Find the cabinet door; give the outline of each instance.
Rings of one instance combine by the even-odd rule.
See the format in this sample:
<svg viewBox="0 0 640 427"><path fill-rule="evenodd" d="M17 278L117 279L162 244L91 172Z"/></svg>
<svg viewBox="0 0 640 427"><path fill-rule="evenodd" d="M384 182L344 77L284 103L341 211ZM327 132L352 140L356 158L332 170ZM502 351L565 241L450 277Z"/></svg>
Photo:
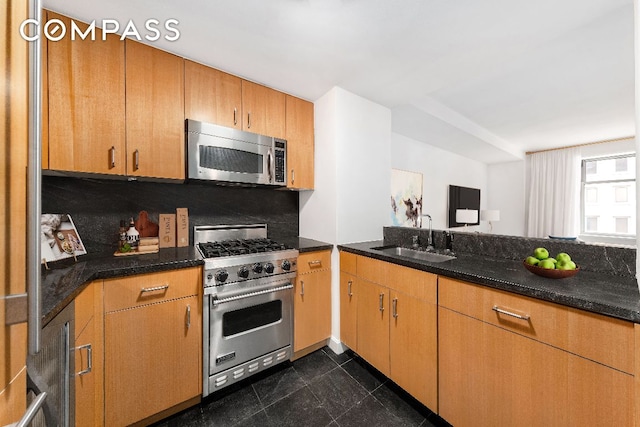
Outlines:
<svg viewBox="0 0 640 427"><path fill-rule="evenodd" d="M294 352L301 350L327 339L331 334L331 273L329 269L297 276L294 292Z"/></svg>
<svg viewBox="0 0 640 427"><path fill-rule="evenodd" d="M103 409L104 405L103 370L103 361L104 353L103 342L102 281L95 281L87 286L74 300L75 330L75 396L75 417L76 425L81 426L90 425L99 426L104 425Z"/></svg>
<svg viewBox="0 0 640 427"><path fill-rule="evenodd" d="M242 129L242 80L238 77L223 72L185 59L185 119L191 119L239 129Z"/></svg>
<svg viewBox="0 0 640 427"><path fill-rule="evenodd" d="M77 39L72 41L69 35L59 41L47 43L48 58L47 71L48 79L49 169L107 174L125 174L125 43L121 42L118 35L112 33L105 42L98 38L93 42L89 36L86 40ZM69 30L71 24L69 18L50 12L49 19L60 19ZM76 22L83 32L87 29L86 25Z"/></svg>
<svg viewBox="0 0 640 427"><path fill-rule="evenodd" d="M242 82L243 130L255 133L281 138L285 138L286 134L285 123L285 94L258 84L243 80Z"/></svg>
<svg viewBox="0 0 640 427"><path fill-rule="evenodd" d="M175 179L184 179L185 170L184 151L184 64L182 58L137 42L126 39L126 111L127 175Z"/></svg>
<svg viewBox="0 0 640 427"><path fill-rule="evenodd" d="M286 121L287 157L287 187L293 189L313 189L314 185L314 104L288 95L286 95Z"/></svg>
<svg viewBox="0 0 640 427"><path fill-rule="evenodd" d="M385 375L389 377L389 319L391 303L389 299L389 288L365 280L359 280L357 285L358 293L357 316L357 351L361 356Z"/></svg>
<svg viewBox="0 0 640 427"><path fill-rule="evenodd" d="M201 306L197 296L185 298L105 314L105 426L129 425L201 394L202 329Z"/></svg>
<svg viewBox="0 0 640 427"><path fill-rule="evenodd" d="M357 300L358 293L356 277L342 271L340 274L340 338L343 343L352 350L357 352Z"/></svg>
<svg viewBox="0 0 640 427"><path fill-rule="evenodd" d="M391 289L390 347L390 378L406 391L435 412L437 412L438 405L437 390L438 386L437 377L438 362L437 353L437 308L434 304Z"/></svg>

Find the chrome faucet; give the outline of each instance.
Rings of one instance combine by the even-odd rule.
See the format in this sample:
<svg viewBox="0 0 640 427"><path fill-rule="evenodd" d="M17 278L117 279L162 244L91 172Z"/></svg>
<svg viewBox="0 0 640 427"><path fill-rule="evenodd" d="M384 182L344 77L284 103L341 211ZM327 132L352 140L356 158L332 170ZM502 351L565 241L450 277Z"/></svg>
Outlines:
<svg viewBox="0 0 640 427"><path fill-rule="evenodd" d="M427 251L431 251L434 250L433 242L432 223L432 219L430 215L428 214L424 214L421 216L426 217L428 217L429 221L428 236L427 247Z"/></svg>

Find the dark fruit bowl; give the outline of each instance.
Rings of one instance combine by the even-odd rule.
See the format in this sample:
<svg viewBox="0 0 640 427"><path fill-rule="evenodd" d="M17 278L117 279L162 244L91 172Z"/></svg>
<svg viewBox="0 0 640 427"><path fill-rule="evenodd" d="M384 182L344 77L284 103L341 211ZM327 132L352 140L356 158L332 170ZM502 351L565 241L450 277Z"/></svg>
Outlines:
<svg viewBox="0 0 640 427"><path fill-rule="evenodd" d="M537 275L544 277L555 279L559 279L564 278L571 277L575 275L579 272L579 266L572 270L547 269L528 264L525 260L523 262L524 267L529 271Z"/></svg>

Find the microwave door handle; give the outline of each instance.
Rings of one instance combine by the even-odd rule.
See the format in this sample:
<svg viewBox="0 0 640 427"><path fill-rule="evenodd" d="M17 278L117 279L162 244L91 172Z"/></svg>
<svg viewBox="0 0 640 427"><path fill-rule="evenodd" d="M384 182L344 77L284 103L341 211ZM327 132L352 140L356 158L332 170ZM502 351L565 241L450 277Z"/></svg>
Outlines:
<svg viewBox="0 0 640 427"><path fill-rule="evenodd" d="M273 164L273 159L272 150L270 147L267 154L267 162L268 178L270 183L274 182L273 181L273 169L274 165Z"/></svg>

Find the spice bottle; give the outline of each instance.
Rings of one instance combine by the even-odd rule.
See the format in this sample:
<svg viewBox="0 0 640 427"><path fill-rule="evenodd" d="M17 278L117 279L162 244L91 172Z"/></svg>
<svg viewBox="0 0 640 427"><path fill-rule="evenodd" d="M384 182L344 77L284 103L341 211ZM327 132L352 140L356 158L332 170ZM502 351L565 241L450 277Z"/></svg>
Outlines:
<svg viewBox="0 0 640 427"><path fill-rule="evenodd" d="M127 242L127 233L126 235L127 230L126 221L124 220L120 220L119 236L118 243L118 249L122 249L123 245Z"/></svg>
<svg viewBox="0 0 640 427"><path fill-rule="evenodd" d="M135 225L133 218L130 218L129 227L127 231L126 232L126 241L131 247L132 248L137 248L137 247L139 243L139 232L136 230Z"/></svg>

